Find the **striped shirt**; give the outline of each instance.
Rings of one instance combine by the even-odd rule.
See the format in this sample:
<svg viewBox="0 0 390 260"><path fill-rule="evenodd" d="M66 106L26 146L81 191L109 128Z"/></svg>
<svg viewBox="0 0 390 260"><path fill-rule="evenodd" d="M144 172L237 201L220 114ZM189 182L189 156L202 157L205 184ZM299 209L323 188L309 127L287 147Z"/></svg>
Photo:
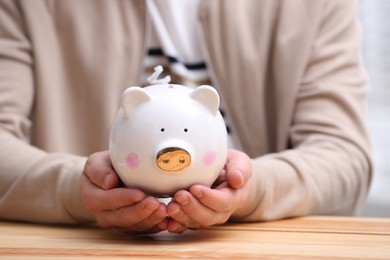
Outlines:
<svg viewBox="0 0 390 260"><path fill-rule="evenodd" d="M197 14L199 0L147 0L147 9L149 21L147 35L147 51L144 61L144 73L142 79L142 85L148 85L147 79L154 71L154 67L158 65L163 65L163 72L160 77L170 75L172 83L185 85L195 87L202 85L212 85L206 62L204 48L203 36L200 31ZM223 98L221 97L220 111L224 118L229 138L229 147L238 147L238 142L234 139L232 128L225 111L224 112Z"/></svg>

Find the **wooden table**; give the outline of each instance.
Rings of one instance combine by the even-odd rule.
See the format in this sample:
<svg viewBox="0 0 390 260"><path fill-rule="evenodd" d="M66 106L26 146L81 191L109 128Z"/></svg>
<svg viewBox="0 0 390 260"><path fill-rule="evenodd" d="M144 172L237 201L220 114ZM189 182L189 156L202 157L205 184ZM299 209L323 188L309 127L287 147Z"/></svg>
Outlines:
<svg viewBox="0 0 390 260"><path fill-rule="evenodd" d="M167 259L178 258L210 259L214 258L229 259L267 258L276 259L339 259L343 258L362 259L390 259L390 219L331 217L305 217L265 223L229 224L204 230L188 231L180 235L164 232L154 235L126 236L111 230L104 230L98 227L72 226L60 226L40 225L6 222L0 222L0 259L128 259L130 255L135 258L163 258Z"/></svg>

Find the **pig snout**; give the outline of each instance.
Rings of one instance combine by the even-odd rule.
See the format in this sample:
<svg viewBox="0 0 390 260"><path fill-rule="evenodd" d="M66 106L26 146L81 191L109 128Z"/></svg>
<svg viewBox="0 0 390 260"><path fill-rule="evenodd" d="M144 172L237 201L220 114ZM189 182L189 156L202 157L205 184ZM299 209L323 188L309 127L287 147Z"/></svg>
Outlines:
<svg viewBox="0 0 390 260"><path fill-rule="evenodd" d="M189 152L184 149L177 147L168 147L160 150L157 154L156 159L156 163L159 168L164 171L174 173L180 172L190 166L191 161L191 157L189 153Z"/></svg>

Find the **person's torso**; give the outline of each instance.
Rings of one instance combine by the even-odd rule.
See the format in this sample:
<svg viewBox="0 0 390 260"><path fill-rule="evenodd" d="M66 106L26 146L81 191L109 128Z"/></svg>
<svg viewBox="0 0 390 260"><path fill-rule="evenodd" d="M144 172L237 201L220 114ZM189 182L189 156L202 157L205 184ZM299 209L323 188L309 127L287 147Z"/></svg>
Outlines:
<svg viewBox="0 0 390 260"><path fill-rule="evenodd" d="M147 44L145 32L147 28L146 6L144 1L62 1L48 2L43 1L34 3L24 2L22 7L26 14L27 32L33 44L33 54L36 60L35 68L36 82L35 96L36 100L32 116L35 121L32 140L37 146L50 151L72 152L85 155L98 150L107 149L108 137L110 126L117 110L120 95L128 86L140 84ZM235 129L244 150L251 156L256 156L288 147L287 135L300 79L307 65L311 45L317 29L322 3L310 1L300 1L305 8L287 2L270 0L258 1L201 1L199 8L199 21L200 29L207 51L204 55L209 75L225 101Z"/></svg>

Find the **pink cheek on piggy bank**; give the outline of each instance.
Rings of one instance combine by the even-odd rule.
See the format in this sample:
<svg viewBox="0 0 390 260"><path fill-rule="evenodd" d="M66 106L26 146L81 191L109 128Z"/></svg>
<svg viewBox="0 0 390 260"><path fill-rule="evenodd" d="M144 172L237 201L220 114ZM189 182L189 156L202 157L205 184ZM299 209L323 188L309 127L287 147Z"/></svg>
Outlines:
<svg viewBox="0 0 390 260"><path fill-rule="evenodd" d="M207 151L203 156L202 161L205 166L211 166L214 162L216 158L216 153L213 151Z"/></svg>
<svg viewBox="0 0 390 260"><path fill-rule="evenodd" d="M139 159L137 154L135 153L129 153L126 157L126 163L130 169L136 169L139 165Z"/></svg>

